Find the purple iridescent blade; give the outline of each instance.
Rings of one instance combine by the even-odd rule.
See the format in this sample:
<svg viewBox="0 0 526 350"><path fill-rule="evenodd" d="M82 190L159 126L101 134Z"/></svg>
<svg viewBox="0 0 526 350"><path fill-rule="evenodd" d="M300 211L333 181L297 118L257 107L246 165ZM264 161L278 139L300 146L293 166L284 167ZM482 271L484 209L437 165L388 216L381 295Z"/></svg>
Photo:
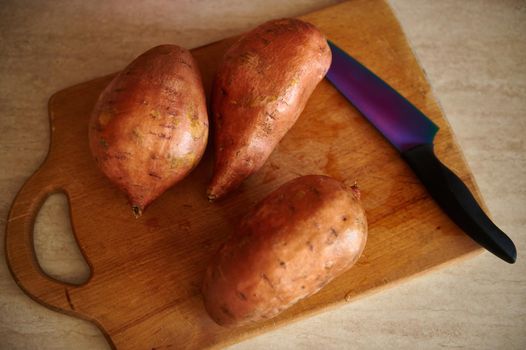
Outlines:
<svg viewBox="0 0 526 350"><path fill-rule="evenodd" d="M432 143L435 135L439 128L419 110L389 85L360 63L329 41L332 53L332 63L327 75L327 79L364 115L401 153L419 145Z"/></svg>

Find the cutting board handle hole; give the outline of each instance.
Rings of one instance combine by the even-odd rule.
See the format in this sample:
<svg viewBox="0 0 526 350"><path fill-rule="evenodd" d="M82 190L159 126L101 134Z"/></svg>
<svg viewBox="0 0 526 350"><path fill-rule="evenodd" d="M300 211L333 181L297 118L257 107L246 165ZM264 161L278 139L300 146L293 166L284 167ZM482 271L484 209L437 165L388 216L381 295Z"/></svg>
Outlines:
<svg viewBox="0 0 526 350"><path fill-rule="evenodd" d="M85 283L91 275L91 271L82 254L73 233L70 216L69 204L65 193L54 193L48 196L37 215L33 231L33 244L37 261L43 271L49 276L63 282L79 285Z"/></svg>

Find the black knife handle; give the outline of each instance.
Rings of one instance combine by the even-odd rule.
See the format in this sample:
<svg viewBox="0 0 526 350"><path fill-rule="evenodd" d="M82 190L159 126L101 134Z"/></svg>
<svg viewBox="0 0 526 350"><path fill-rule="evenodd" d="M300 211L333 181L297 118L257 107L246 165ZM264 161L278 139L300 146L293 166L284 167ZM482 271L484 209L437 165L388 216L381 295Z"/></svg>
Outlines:
<svg viewBox="0 0 526 350"><path fill-rule="evenodd" d="M423 144L402 153L403 157L423 183L431 195L452 220L476 242L497 256L509 263L514 263L516 259L516 248L511 239L492 222L480 207L469 190L459 177L438 160L434 152L432 144Z"/></svg>

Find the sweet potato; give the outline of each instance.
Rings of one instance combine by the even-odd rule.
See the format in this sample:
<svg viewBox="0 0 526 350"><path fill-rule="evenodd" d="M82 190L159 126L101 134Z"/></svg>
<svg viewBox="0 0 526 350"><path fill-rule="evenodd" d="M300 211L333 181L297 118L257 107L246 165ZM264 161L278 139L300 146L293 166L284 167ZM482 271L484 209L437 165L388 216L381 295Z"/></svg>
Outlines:
<svg viewBox="0 0 526 350"><path fill-rule="evenodd" d="M336 180L325 176L310 175L298 178L284 185L269 195L242 219L234 233L220 249L207 267L202 288L205 307L212 319L222 326L234 326L274 317L300 300L315 293L333 279L351 267L362 253L367 239L367 226L365 214L359 199L359 192L356 187L348 187Z"/></svg>
<svg viewBox="0 0 526 350"><path fill-rule="evenodd" d="M210 200L217 199L240 185L243 180L256 171L263 165L275 147L297 120L313 90L326 74L331 62L331 53L325 38L313 25L296 19L283 19L268 22L247 33L228 49L218 69L214 82L212 96L212 106L215 135L214 145L215 151L214 174L207 193Z"/></svg>
<svg viewBox="0 0 526 350"><path fill-rule="evenodd" d="M208 135L208 119L204 92L200 74L196 63L189 51L174 45L162 45L149 50L138 57L112 80L102 92L95 106L90 120L89 135L91 151L99 167L110 180L125 192L136 216L140 216L144 208L170 187L187 175L200 159L205 149Z"/></svg>

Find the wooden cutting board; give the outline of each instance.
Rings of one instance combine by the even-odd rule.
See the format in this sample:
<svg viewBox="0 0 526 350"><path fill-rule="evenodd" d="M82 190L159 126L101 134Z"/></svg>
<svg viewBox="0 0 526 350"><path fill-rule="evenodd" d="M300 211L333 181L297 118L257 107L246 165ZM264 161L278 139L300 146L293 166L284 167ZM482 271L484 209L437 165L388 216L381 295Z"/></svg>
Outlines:
<svg viewBox="0 0 526 350"><path fill-rule="evenodd" d="M176 185L151 205L140 219L134 218L123 194L110 184L97 168L88 150L87 123L90 111L99 93L111 79L112 74L65 89L52 96L49 103L52 133L50 151L44 163L25 184L14 201L8 220L6 236L6 254L9 267L17 283L34 300L55 310L92 321L99 327L113 346L119 349L201 348L227 345L341 304L394 284L448 262L482 251L442 213L398 154L382 137L328 82L324 81L317 87L300 119L282 141L261 170L223 202L211 204L206 201L205 188L211 176L211 155L209 149L200 165L184 181ZM274 320L236 329L225 329L214 324L207 315L201 302L200 283L208 260L247 209L284 182L305 174L326 174L350 183L358 181L370 227L368 246L356 266L315 295L301 302ZM316 25L332 40L382 77L428 115L440 128L436 141L436 154L478 194L475 184L457 143L393 13L382 0L355 0L301 17ZM32 234L35 218L43 202L53 192L64 192L69 199L74 233L81 250L91 269L91 278L83 285L66 284L46 276L39 266L34 254ZM233 40L228 39L193 50L202 71L207 92L220 57Z"/></svg>

